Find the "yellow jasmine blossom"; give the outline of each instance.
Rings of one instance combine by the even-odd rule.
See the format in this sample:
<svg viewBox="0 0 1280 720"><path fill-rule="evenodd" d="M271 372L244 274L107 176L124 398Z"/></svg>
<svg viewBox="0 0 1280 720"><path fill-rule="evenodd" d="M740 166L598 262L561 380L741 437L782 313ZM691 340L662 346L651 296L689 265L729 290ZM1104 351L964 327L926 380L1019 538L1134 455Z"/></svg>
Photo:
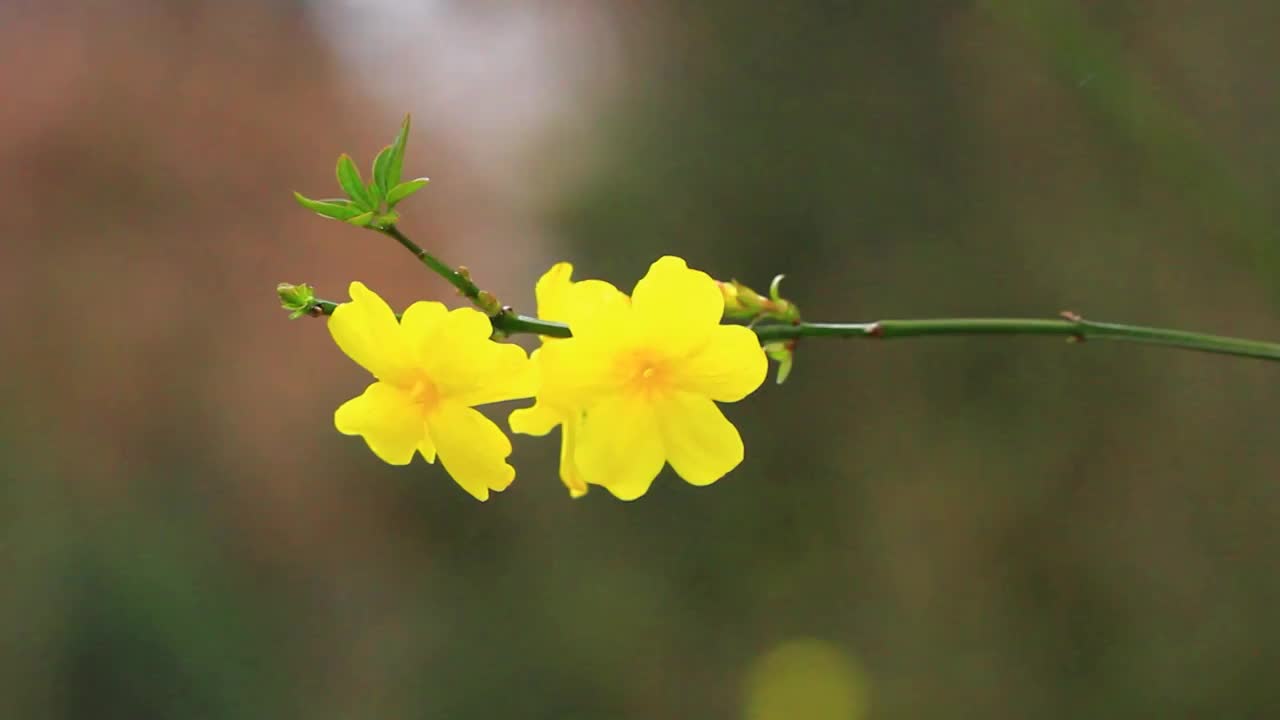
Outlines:
<svg viewBox="0 0 1280 720"><path fill-rule="evenodd" d="M766 376L767 360L755 334L745 326L721 325L725 300L716 282L704 273L689 269L683 259L669 256L657 260L635 287L630 303L610 303L568 320L574 337L541 347L538 360L543 379L538 401L579 410L581 422L574 439L573 460L585 481L603 486L622 500L642 497L666 462L688 483L707 486L740 464L744 451L740 435L714 403L738 401L758 388Z"/></svg>
<svg viewBox="0 0 1280 720"><path fill-rule="evenodd" d="M447 310L441 303L421 301L408 307L399 322L383 299L357 281L350 285L351 302L337 306L327 323L332 336L342 351L377 378L361 395L344 403L335 411L334 422L339 433L362 436L372 451L385 462L406 466L418 452L431 464L438 455L446 470L464 490L483 502L491 491L502 491L514 480L514 470L505 460L513 450L509 440L497 425L473 408L477 405L532 396L536 388L536 372L521 347L491 341L492 326L485 314L470 308Z"/></svg>
<svg viewBox="0 0 1280 720"><path fill-rule="evenodd" d="M611 305L628 303L629 299L610 284L599 280L572 281L573 266L563 262L555 265L541 277L535 287L538 315L541 319L567 323L576 318L588 318L591 314L607 310ZM509 423L513 432L539 436L546 435L559 424L561 430L560 477L572 497L577 498L586 494L588 486L574 460L583 411L564 402L553 389L550 393L540 392L534 407L517 410L510 415ZM540 365L540 351L535 351L532 356L535 365ZM543 336L542 343L555 343L561 340Z"/></svg>

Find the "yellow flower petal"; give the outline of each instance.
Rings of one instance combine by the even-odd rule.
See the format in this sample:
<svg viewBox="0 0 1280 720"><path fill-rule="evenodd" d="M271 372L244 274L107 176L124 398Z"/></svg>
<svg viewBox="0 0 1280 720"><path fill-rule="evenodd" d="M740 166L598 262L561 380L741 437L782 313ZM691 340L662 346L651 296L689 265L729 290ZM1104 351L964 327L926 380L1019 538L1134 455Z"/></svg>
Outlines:
<svg viewBox="0 0 1280 720"><path fill-rule="evenodd" d="M562 316L553 319L567 323L575 334L589 336L599 328L621 327L625 324L630 312L630 298L608 282L592 279L574 283L566 294L569 303Z"/></svg>
<svg viewBox="0 0 1280 720"><path fill-rule="evenodd" d="M656 411L667 459L678 474L690 484L705 485L713 483L738 465L744 457L744 447L738 431L723 415L717 406L709 399L689 393L673 393L657 400Z"/></svg>
<svg viewBox="0 0 1280 720"><path fill-rule="evenodd" d="M587 486L574 460L574 455L580 422L580 412L567 412L554 408L545 401L539 400L533 407L520 409L512 412L509 417L509 423L513 432L537 436L545 436L557 426L561 425L560 477L570 492L571 497L577 498L586 494Z"/></svg>
<svg viewBox="0 0 1280 720"><path fill-rule="evenodd" d="M562 262L553 266L539 280L535 290L539 318L573 325L587 322L600 312L612 310L630 304L627 296L608 282L592 279L576 282L572 281L572 264ZM543 336L543 341L554 339Z"/></svg>
<svg viewBox="0 0 1280 720"><path fill-rule="evenodd" d="M436 446L439 458L446 470L463 489L481 501L488 500L490 490L501 491L510 485L515 475L514 468L504 461L513 451L509 439L492 421L474 409L456 402L442 402L427 416L427 425L430 436Z"/></svg>
<svg viewBox="0 0 1280 720"><path fill-rule="evenodd" d="M400 379L410 364L401 338L400 331L392 310L377 294L369 290L361 282L351 282L349 290L352 300L337 307L329 318L328 327L334 340L343 352L379 379L394 381Z"/></svg>
<svg viewBox="0 0 1280 720"><path fill-rule="evenodd" d="M486 315L472 308L460 308L450 311L438 302L419 301L410 306L402 317L401 324L405 343L417 364L427 370L429 374L435 374L438 368L447 368L460 363L455 362L460 350L465 354L491 343L490 338L493 329Z"/></svg>
<svg viewBox="0 0 1280 720"><path fill-rule="evenodd" d="M714 328L706 344L694 352L676 366L674 382L683 390L693 392L721 402L735 402L756 391L767 376L768 364L766 356L755 333L744 326L722 325Z"/></svg>
<svg viewBox="0 0 1280 720"><path fill-rule="evenodd" d="M582 424L575 453L576 464L589 483L602 485L621 500L633 500L645 494L665 463L663 444L653 412L643 397L636 395L614 395L592 406Z"/></svg>
<svg viewBox="0 0 1280 720"><path fill-rule="evenodd" d="M429 435L426 431L425 420L424 421L424 427L423 438L417 447L418 451L428 463L434 464L436 459L436 449L434 443Z"/></svg>
<svg viewBox="0 0 1280 720"><path fill-rule="evenodd" d="M463 307L450 311L444 320L441 333L453 342L470 341L489 341L493 331L492 325L488 317L477 309Z"/></svg>
<svg viewBox="0 0 1280 720"><path fill-rule="evenodd" d="M490 341L492 329L489 319L481 312L466 307L447 312L438 302L418 302L407 309L401 319L405 338L422 372L438 391L440 398L471 406L532 396L537 388L536 372L523 349L516 345Z"/></svg>
<svg viewBox="0 0 1280 720"><path fill-rule="evenodd" d="M607 343L574 337L545 345L539 349L539 365L541 372L541 386L538 392L539 400L546 400L554 406L564 408L587 406L601 397L618 391L626 379L620 375L616 351Z"/></svg>
<svg viewBox="0 0 1280 720"><path fill-rule="evenodd" d="M484 345L464 352L462 347L447 351L458 353L448 367L438 366L436 370L443 397L470 406L532 397L538 391L538 376L536 368L529 360L524 349L514 344L500 343L486 340Z"/></svg>
<svg viewBox="0 0 1280 720"><path fill-rule="evenodd" d="M544 436L562 422L563 416L561 412L555 409L546 401L539 399L532 407L517 409L509 415L508 421L512 431L516 433L537 436Z"/></svg>
<svg viewBox="0 0 1280 720"><path fill-rule="evenodd" d="M723 296L714 280L702 272L689 269L683 259L671 256L665 256L652 264L647 274L636 284L630 303L634 309L634 319L646 336L681 353L701 343L722 318L724 306Z"/></svg>
<svg viewBox="0 0 1280 720"><path fill-rule="evenodd" d="M423 442L426 434L421 408L411 400L409 396L396 387L384 382L375 382L367 388L363 394L346 402L334 412L335 428L345 435L362 435L370 449L385 462L395 465L407 465Z"/></svg>
<svg viewBox="0 0 1280 720"><path fill-rule="evenodd" d="M532 407L515 410L509 415L508 422L513 432L538 436L545 436L558 425L562 425L560 463L560 478L569 490L571 497L577 498L586 494L587 488L574 461L574 451L576 447L576 436L582 412L555 405L540 391L538 399ZM533 352L534 365L540 365L542 349Z"/></svg>
<svg viewBox="0 0 1280 720"><path fill-rule="evenodd" d="M578 498L586 495L588 491L588 486L577 466L575 455L577 447L577 439L580 432L581 420L580 414L575 413L565 419L562 428L560 463L560 476L563 483L567 487L572 498Z"/></svg>
<svg viewBox="0 0 1280 720"><path fill-rule="evenodd" d="M568 294L573 284L571 279L574 267L565 261L554 265L537 281L535 288L538 318L563 322L567 316L567 311L571 304Z"/></svg>
<svg viewBox="0 0 1280 720"><path fill-rule="evenodd" d="M412 304L403 313L400 321L402 338L407 348L419 365L440 351L435 346L436 338L449 311L442 303L431 301L420 301Z"/></svg>
<svg viewBox="0 0 1280 720"><path fill-rule="evenodd" d="M575 461L575 454L581 421L581 411L569 411L555 407L543 399L539 399L533 407L520 409L512 412L509 417L509 423L513 432L537 436L545 436L557 426L561 426L560 478L569 490L571 497L577 498L586 495L588 488Z"/></svg>

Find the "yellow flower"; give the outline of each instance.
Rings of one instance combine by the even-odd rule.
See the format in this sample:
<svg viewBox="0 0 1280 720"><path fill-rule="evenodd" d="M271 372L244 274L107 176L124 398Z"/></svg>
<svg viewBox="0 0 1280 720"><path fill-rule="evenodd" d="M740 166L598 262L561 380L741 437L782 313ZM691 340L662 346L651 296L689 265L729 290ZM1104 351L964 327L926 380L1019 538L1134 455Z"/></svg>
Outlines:
<svg viewBox="0 0 1280 720"><path fill-rule="evenodd" d="M568 263L557 263L540 278L535 288L539 318L566 323L576 318L588 318L595 313L606 311L613 305L629 303L629 299L610 284L599 280L572 281L573 266ZM547 435L557 424L561 427L560 477L573 498L587 494L587 484L574 460L576 441L582 418L582 411L563 402L558 393L553 390L548 393L540 392L534 407L513 411L508 420L513 432L539 436ZM543 344L562 342L558 339L542 336ZM536 365L540 365L540 351L534 351L532 358Z"/></svg>
<svg viewBox="0 0 1280 720"><path fill-rule="evenodd" d="M741 463L744 448L739 434L714 403L738 401L759 387L767 372L767 361L755 334L746 327L720 324L725 302L717 283L704 273L689 269L682 259L670 256L659 259L635 288L630 303L607 303L567 318L574 337L544 345L537 360L543 375L538 404L575 409L581 421L573 441L572 460L586 482L602 485L620 499L632 500L644 494L666 462L688 483L707 486Z"/></svg>
<svg viewBox="0 0 1280 720"><path fill-rule="evenodd" d="M378 379L363 394L344 403L334 412L336 430L347 435L361 435L376 456L393 465L408 465L416 451L432 464L438 455L446 470L464 490L483 502L492 491L504 490L514 478L514 470L505 460L511 453L510 441L497 425L473 408L477 405L532 396L536 388L536 376L523 348L491 341L492 326L484 314L468 307L449 311L439 302L416 302L407 309L399 322L383 299L357 281L350 285L351 302L337 306L327 324L335 341L344 352Z"/></svg>

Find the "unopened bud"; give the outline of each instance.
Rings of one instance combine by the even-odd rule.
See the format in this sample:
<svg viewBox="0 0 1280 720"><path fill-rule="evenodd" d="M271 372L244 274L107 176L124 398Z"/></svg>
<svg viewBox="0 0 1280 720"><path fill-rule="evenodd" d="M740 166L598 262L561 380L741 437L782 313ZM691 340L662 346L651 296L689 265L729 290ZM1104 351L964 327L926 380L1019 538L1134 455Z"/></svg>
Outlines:
<svg viewBox="0 0 1280 720"><path fill-rule="evenodd" d="M724 299L724 310L726 314L732 315L744 313L746 309L742 303L737 288L736 283L731 282L715 281Z"/></svg>
<svg viewBox="0 0 1280 720"><path fill-rule="evenodd" d="M314 288L307 284L300 284L280 283L277 287L277 293L283 308L292 312L289 319L295 319L309 312L313 306L315 301Z"/></svg>
<svg viewBox="0 0 1280 720"><path fill-rule="evenodd" d="M717 282L725 301L725 315L730 317L745 318L753 318L761 314L769 305L769 301L747 286L738 281L734 280L729 282Z"/></svg>
<svg viewBox="0 0 1280 720"><path fill-rule="evenodd" d="M491 293L487 291L480 291L475 301L476 305L487 315L492 316L500 314L503 309L502 305L498 299Z"/></svg>

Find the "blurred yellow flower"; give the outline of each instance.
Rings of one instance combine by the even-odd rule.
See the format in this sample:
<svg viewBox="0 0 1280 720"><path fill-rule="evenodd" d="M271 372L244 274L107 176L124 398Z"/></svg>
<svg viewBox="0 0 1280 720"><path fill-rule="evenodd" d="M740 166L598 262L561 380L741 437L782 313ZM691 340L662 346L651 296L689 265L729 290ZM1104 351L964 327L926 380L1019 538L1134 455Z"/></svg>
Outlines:
<svg viewBox="0 0 1280 720"><path fill-rule="evenodd" d="M794 718L809 720L858 720L868 715L870 687L868 677L854 657L835 643L816 638L795 638L777 646L755 660L746 680L744 709L745 720L790 720Z"/></svg>
<svg viewBox="0 0 1280 720"><path fill-rule="evenodd" d="M563 262L555 265L541 277L535 287L538 315L541 319L569 323L575 319L587 319L593 314L607 311L611 306L628 304L629 299L609 283L598 280L572 281L573 266ZM513 411L508 420L513 432L538 436L546 435L559 424L561 428L560 476L573 498L584 496L589 488L574 460L577 438L582 418L582 411L562 401L561 394L553 391L540 393L533 407ZM535 351L532 356L535 365L541 366L541 351ZM562 340L543 336L542 343L556 343Z"/></svg>
<svg viewBox="0 0 1280 720"><path fill-rule="evenodd" d="M538 403L575 412L580 421L569 442L580 479L603 486L621 500L642 497L667 461L689 484L708 485L741 463L744 447L736 428L726 419L714 403L738 401L758 388L767 372L767 361L755 334L746 327L721 324L725 301L716 282L704 273L689 269L683 259L669 256L659 259L636 285L630 302L597 302L579 314L576 299L566 311L573 338L543 345L537 361L543 377Z"/></svg>
<svg viewBox="0 0 1280 720"><path fill-rule="evenodd" d="M377 378L361 395L344 403L335 411L334 422L339 433L362 436L372 451L387 464L408 465L416 452L433 464L437 454L446 470L464 490L483 502L491 491L502 491L512 482L515 472L505 460L511 453L511 442L497 425L473 408L477 405L532 396L536 389L536 374L523 348L491 341L492 326L484 314L470 307L449 311L439 302L416 302L407 309L399 322L383 299L357 281L350 285L351 302L336 307L327 324L340 349Z"/></svg>

